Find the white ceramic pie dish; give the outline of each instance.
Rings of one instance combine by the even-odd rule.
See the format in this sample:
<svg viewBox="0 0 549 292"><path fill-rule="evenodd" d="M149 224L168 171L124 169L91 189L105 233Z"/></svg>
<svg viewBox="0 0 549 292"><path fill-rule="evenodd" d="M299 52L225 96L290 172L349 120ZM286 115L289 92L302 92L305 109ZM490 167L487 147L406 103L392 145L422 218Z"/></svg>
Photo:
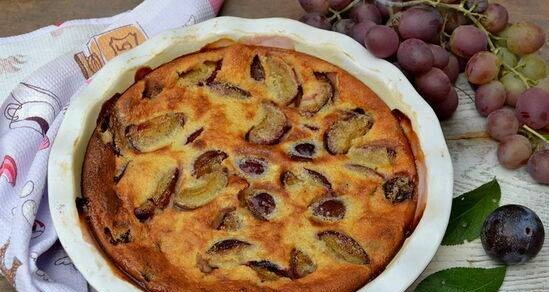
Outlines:
<svg viewBox="0 0 549 292"><path fill-rule="evenodd" d="M167 31L147 41L138 47L112 60L95 75L90 83L73 99L53 145L49 160L48 175L49 204L54 224L62 244L75 265L93 287L100 291L135 291L139 290L115 269L90 237L79 217L75 202L80 193L81 168L88 141L96 125L96 120L103 102L118 92L122 92L134 83L135 71L142 66L157 67L177 57L200 50L203 46L224 38L250 43L261 41L261 45L270 46L280 42L292 46L296 50L318 57L342 68L359 79L379 95L391 109L398 109L410 118L424 156L426 171L426 205L418 225L388 266L379 276L363 287L360 291L403 291L414 282L433 257L443 237L450 216L453 186L453 170L449 153L438 121L434 113L399 70L388 62L374 57L359 44L350 38L338 33L319 30L293 20L278 18L252 20L232 17L220 17L189 27Z"/></svg>

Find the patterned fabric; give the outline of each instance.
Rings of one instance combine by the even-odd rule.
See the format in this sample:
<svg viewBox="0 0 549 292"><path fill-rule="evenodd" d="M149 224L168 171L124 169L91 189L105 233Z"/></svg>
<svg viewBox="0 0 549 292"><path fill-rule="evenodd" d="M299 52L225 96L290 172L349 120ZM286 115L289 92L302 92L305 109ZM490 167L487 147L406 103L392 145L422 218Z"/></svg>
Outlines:
<svg viewBox="0 0 549 292"><path fill-rule="evenodd" d="M43 28L30 33L14 37L0 38L0 103L2 100L0 122L0 271L18 291L87 291L87 284L59 243L50 215L46 182L48 160L50 148L71 99L105 63L166 29L190 25L214 17L221 7L222 0L146 0L135 9L110 18L71 21Z"/></svg>

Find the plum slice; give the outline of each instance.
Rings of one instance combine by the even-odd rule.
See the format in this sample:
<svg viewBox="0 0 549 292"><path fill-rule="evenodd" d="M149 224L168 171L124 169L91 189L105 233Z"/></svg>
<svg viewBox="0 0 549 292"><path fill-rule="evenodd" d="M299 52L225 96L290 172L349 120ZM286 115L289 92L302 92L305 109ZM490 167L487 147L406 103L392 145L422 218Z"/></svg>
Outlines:
<svg viewBox="0 0 549 292"><path fill-rule="evenodd" d="M370 260L368 255L358 242L349 236L341 232L336 231L332 230L327 230L318 233L317 235L320 240L324 242L329 249L336 255L340 258L350 263L364 265L369 264Z"/></svg>
<svg viewBox="0 0 549 292"><path fill-rule="evenodd" d="M402 173L398 173L384 182L382 186L384 194L387 199L393 203L398 203L402 202L407 199L411 198L414 192L415 188L415 184L412 178L408 175Z"/></svg>
<svg viewBox="0 0 549 292"><path fill-rule="evenodd" d="M210 89L223 96L224 97L234 98L241 99L247 99L251 97L251 93L247 90L243 89L236 85L224 82L213 81L209 83L207 83L207 85Z"/></svg>
<svg viewBox="0 0 549 292"><path fill-rule="evenodd" d="M326 197L320 199L315 202L309 207L313 216L312 217L313 220L323 222L333 222L338 221L344 218L346 211L346 207L344 202L340 199L336 197Z"/></svg>
<svg viewBox="0 0 549 292"><path fill-rule="evenodd" d="M309 256L300 250L294 248L290 254L290 274L293 279L297 279L302 278L312 273L316 270L317 266Z"/></svg>
<svg viewBox="0 0 549 292"><path fill-rule="evenodd" d="M266 260L262 260L258 261L250 261L245 264L254 270L261 279L271 281L279 279L281 277L290 277L290 274L285 270L281 268L276 264L270 261Z"/></svg>
<svg viewBox="0 0 549 292"><path fill-rule="evenodd" d="M381 167L385 167L390 166L393 164L396 157L396 151L395 147L391 146L387 143L382 141L375 141L368 144L357 147L354 147L349 150L348 155L353 162L354 163L364 165L372 168Z"/></svg>
<svg viewBox="0 0 549 292"><path fill-rule="evenodd" d="M252 176L258 176L262 175L265 171L267 167L267 164L265 160L261 158L243 158L245 159L241 159L238 163L238 167L246 174Z"/></svg>
<svg viewBox="0 0 549 292"><path fill-rule="evenodd" d="M246 198L246 205L248 209L256 218L261 220L266 221L270 218L276 207L276 202L272 195L266 192L258 192Z"/></svg>
<svg viewBox="0 0 549 292"><path fill-rule="evenodd" d="M333 98L335 90L330 80L325 73L315 72L315 78L314 80L303 85L303 94L300 100L299 105L299 110L304 114L308 115L312 115L316 113L325 106L327 102Z"/></svg>
<svg viewBox="0 0 549 292"><path fill-rule="evenodd" d="M169 145L172 143L177 133L181 130L185 123L185 119L183 113L169 113L155 117L142 123L135 125L131 125L126 128L126 137L133 148L140 152L151 152L160 149Z"/></svg>
<svg viewBox="0 0 549 292"><path fill-rule="evenodd" d="M252 60L250 67L250 75L253 79L257 81L261 81L265 79L265 71L258 55L255 55L253 59Z"/></svg>
<svg viewBox="0 0 549 292"><path fill-rule="evenodd" d="M193 175L197 178L199 178L206 174L211 173L217 170L221 170L222 168L221 164L223 160L225 160L228 156L226 153L220 150L209 150L198 156L193 165Z"/></svg>
<svg viewBox="0 0 549 292"><path fill-rule="evenodd" d="M217 230L234 231L240 229L241 225L241 220L236 212L236 207L228 207L230 208L225 208L221 210L219 214L212 223L212 227Z"/></svg>
<svg viewBox="0 0 549 292"><path fill-rule="evenodd" d="M252 143L263 145L272 145L278 143L282 137L289 129L286 116L275 104L268 102L262 103L263 113L262 118L257 125L252 126L246 135L246 139Z"/></svg>
<svg viewBox="0 0 549 292"><path fill-rule="evenodd" d="M316 152L316 148L315 144L308 142L303 142L295 145L290 153L290 157L292 160L301 161L311 161Z"/></svg>
<svg viewBox="0 0 549 292"><path fill-rule="evenodd" d="M176 168L172 170L165 171L159 174L159 178L156 182L155 188L151 194L147 195L148 199L138 207L134 209L134 215L141 221L147 220L153 216L156 209L165 209L169 203L172 195L175 191L175 187L179 176L179 170Z"/></svg>
<svg viewBox="0 0 549 292"><path fill-rule="evenodd" d="M298 175L289 170L284 171L280 176L280 180L281 184L285 187L292 187L302 185L306 183L312 183L320 186L324 188L329 192L333 191L332 190L332 185L328 179L324 175L317 171L308 168L304 168L303 173Z"/></svg>
<svg viewBox="0 0 549 292"><path fill-rule="evenodd" d="M219 241L215 243L208 249L206 253L209 254L225 254L229 252L231 252L238 251L251 246L252 244L248 243L248 242L237 239L224 239L226 240Z"/></svg>
<svg viewBox="0 0 549 292"><path fill-rule="evenodd" d="M214 171L214 172L205 174L191 183L191 185L183 189L175 196L174 205L179 208L185 210L195 209L209 203L220 195L222 190L228 184L228 176L225 170Z"/></svg>
<svg viewBox="0 0 549 292"><path fill-rule="evenodd" d="M213 81L218 70L220 70L222 62L221 60L217 61L207 61L192 68L184 72L178 73L179 80L176 82L180 86L184 86L201 85L205 83L209 80Z"/></svg>
<svg viewBox="0 0 549 292"><path fill-rule="evenodd" d="M333 124L329 127L324 136L324 141L325 147L329 153L333 155L340 154L346 154L351 146L353 140L363 136L370 130L373 125L374 121L373 117L363 111L350 111L346 112Z"/></svg>
<svg viewBox="0 0 549 292"><path fill-rule="evenodd" d="M366 166L358 164L347 164L344 166L348 169L361 174L367 177L373 178L375 179L382 180L386 177L383 174L377 171L376 170Z"/></svg>
<svg viewBox="0 0 549 292"><path fill-rule="evenodd" d="M280 105L286 105L292 102L298 94L299 90L299 86L295 72L292 67L281 58L276 56L268 56L264 58L265 80L265 84L275 99L276 103Z"/></svg>
<svg viewBox="0 0 549 292"><path fill-rule="evenodd" d="M201 128L200 128L189 135L185 143L186 145L191 143L195 141L202 133L204 129L202 126Z"/></svg>
<svg viewBox="0 0 549 292"><path fill-rule="evenodd" d="M144 82L144 88L142 94L142 98L147 99L151 99L155 97L162 92L163 88L163 85L159 82L153 79L145 79Z"/></svg>

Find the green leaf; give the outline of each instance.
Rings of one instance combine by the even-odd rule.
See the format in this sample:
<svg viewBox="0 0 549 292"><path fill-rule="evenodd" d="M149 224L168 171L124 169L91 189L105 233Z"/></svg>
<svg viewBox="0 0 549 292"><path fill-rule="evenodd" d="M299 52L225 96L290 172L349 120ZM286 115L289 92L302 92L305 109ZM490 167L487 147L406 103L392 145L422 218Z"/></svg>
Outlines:
<svg viewBox="0 0 549 292"><path fill-rule="evenodd" d="M547 140L549 140L549 134L542 134L543 137Z"/></svg>
<svg viewBox="0 0 549 292"><path fill-rule="evenodd" d="M426 278L416 287L415 292L488 292L497 292L502 284L506 273L506 267L500 267L487 269L479 268L470 268L458 267L440 271L430 275Z"/></svg>
<svg viewBox="0 0 549 292"><path fill-rule="evenodd" d="M484 220L488 215L498 207L501 195L500 187L496 179L495 179L477 188L453 199L451 213L447 229L444 237L442 241L442 245L454 245L463 243L466 240L471 241L479 237Z"/></svg>

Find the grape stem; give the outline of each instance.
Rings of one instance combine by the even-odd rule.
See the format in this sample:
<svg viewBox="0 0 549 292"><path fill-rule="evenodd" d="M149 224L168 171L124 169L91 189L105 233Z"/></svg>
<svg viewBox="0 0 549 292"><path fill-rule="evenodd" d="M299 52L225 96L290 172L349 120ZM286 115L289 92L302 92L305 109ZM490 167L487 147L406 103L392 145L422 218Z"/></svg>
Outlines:
<svg viewBox="0 0 549 292"><path fill-rule="evenodd" d="M342 10L338 11L337 11L330 9L329 11L333 13L333 15L328 18L328 22L329 20L330 22L334 19L337 18L338 20L341 19L341 14L342 14L349 10L357 4L363 0L354 0L344 8Z"/></svg>
<svg viewBox="0 0 549 292"><path fill-rule="evenodd" d="M538 133L538 132L526 125L523 125L522 128L529 132L543 141L546 142L548 141L544 136Z"/></svg>

